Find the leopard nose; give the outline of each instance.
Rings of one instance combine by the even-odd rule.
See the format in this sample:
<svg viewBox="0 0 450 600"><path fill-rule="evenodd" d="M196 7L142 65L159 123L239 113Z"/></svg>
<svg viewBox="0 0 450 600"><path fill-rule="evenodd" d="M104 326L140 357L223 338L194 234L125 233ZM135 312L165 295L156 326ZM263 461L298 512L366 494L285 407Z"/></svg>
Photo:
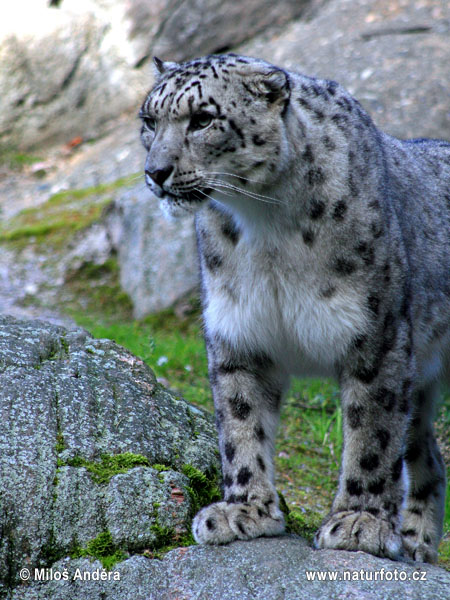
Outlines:
<svg viewBox="0 0 450 600"><path fill-rule="evenodd" d="M168 178L172 172L174 168L172 165L166 167L161 169L157 169L152 171L148 170L145 171L146 176L150 177L157 185L161 186Z"/></svg>

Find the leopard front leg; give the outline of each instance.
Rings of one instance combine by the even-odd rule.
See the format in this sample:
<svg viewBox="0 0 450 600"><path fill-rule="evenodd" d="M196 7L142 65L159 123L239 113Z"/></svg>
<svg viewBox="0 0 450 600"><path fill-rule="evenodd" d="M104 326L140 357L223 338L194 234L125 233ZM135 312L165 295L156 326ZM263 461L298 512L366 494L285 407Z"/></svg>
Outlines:
<svg viewBox="0 0 450 600"><path fill-rule="evenodd" d="M331 511L315 536L315 547L365 551L374 555L398 559L403 555L403 544L400 530L402 509L405 498L404 450L411 396L411 384L414 363L411 356L410 336L406 324L396 324L392 316L388 315L376 346L366 337L356 339L353 351L341 373L341 388L344 444L338 492L333 502Z"/></svg>
<svg viewBox="0 0 450 600"><path fill-rule="evenodd" d="M223 476L224 500L206 507L197 514L193 522L193 535L197 542L215 544L226 543L234 540L276 535L284 532L284 518L279 508L277 493L274 486L273 447L281 400L288 379L278 372L269 358L263 355L239 357L226 350L226 346L216 340L214 349L209 348L210 375L215 405Z"/></svg>

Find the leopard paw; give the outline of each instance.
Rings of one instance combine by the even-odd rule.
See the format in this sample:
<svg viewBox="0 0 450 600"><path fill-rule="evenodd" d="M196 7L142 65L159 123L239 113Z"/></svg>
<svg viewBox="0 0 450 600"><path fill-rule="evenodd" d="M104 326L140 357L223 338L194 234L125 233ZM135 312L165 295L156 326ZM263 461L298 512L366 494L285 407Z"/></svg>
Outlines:
<svg viewBox="0 0 450 600"><path fill-rule="evenodd" d="M427 535L421 535L414 529L403 529L401 533L403 541L403 545L406 556L415 561L422 562L436 563L438 558L437 548L437 544L433 545L431 537Z"/></svg>
<svg viewBox="0 0 450 600"><path fill-rule="evenodd" d="M282 512L274 505L269 508L248 503L236 503L218 502L204 508L198 513L194 519L192 527L194 538L198 543L223 544L230 542L236 539L245 540L262 536L272 536L281 534L284 530L284 518Z"/></svg>
<svg viewBox="0 0 450 600"><path fill-rule="evenodd" d="M329 516L322 525L316 534L314 540L315 548L341 549L355 551L360 550L377 556L386 557L396 560L402 556L402 540L400 535L394 531L393 526L387 521L374 516L370 513L362 511L340 511Z"/></svg>

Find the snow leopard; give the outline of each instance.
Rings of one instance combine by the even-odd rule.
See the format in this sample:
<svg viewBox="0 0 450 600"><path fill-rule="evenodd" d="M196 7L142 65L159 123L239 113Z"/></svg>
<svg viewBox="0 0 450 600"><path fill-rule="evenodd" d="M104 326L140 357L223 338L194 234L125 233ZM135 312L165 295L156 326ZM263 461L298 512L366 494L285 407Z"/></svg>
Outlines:
<svg viewBox="0 0 450 600"><path fill-rule="evenodd" d="M181 63L155 59L155 81L140 110L142 143L147 151L145 181L169 217L194 213L200 271L204 331L221 457L223 500L203 508L193 519L193 535L198 543L215 544L281 534L286 527L274 483L274 441L281 406L292 376L334 377L339 382L343 419L343 448L337 494L313 541L316 548L356 550L394 559L435 562L444 525L445 468L433 431L433 408L441 380L450 380L450 142L427 139L400 140L382 132L357 100L335 81L315 78L272 65L264 60L229 53L212 55Z"/></svg>

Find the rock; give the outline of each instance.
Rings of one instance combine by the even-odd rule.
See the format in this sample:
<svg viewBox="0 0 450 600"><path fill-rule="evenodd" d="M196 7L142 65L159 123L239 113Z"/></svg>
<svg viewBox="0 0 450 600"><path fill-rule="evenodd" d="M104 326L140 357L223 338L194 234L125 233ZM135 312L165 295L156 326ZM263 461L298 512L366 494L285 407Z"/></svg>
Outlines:
<svg viewBox="0 0 450 600"><path fill-rule="evenodd" d="M450 139L450 115L448 99L448 66L450 62L450 47L448 40L450 29L448 0L423 0L419 4L397 0L330 0L308 21L297 20L286 27L282 33L271 39L264 35L239 48L239 52L264 58L274 63L298 70L308 75L333 79L344 85L367 109L381 129L400 138L425 137Z"/></svg>
<svg viewBox="0 0 450 600"><path fill-rule="evenodd" d="M253 0L242 3L214 0L153 1L137 0L68 0L52 5L48 2L32 0L18 0L4 8L0 17L0 139L3 146L13 146L22 149L37 148L54 143L67 143L76 138L91 140L104 133L106 123L111 122L126 110L136 111L146 88L150 85L151 73L148 63L155 52L180 60L190 58L197 53L209 53L241 42L270 25L285 23L302 12L312 0L280 0L276 4L266 0Z"/></svg>
<svg viewBox="0 0 450 600"><path fill-rule="evenodd" d="M169 221L164 217L159 207L158 199L140 184L132 189L124 192L116 199L116 209L121 215L121 233L117 247L121 286L131 298L134 308L134 315L138 318L171 306L176 301L193 290L199 283L198 265L193 220L193 216Z"/></svg>
<svg viewBox="0 0 450 600"><path fill-rule="evenodd" d="M53 195L36 209L25 210L3 224L0 228L0 312L18 316L41 317L63 312L74 299L70 284L81 280L83 268L105 265L114 256L117 231L115 217L107 211L111 190L98 188L81 192L81 196L70 192ZM86 298L84 293L75 292L76 301L84 303L92 293L94 285L104 285L101 278L85 286ZM60 315L59 319L62 324L65 318Z"/></svg>
<svg viewBox="0 0 450 600"><path fill-rule="evenodd" d="M81 329L70 330L36 321L22 321L0 316L0 533L0 595L19 583L19 568L50 567L56 560L66 556L83 554L99 536L107 536L108 544L123 557L166 544L172 539L181 539L189 534L190 522L204 492L213 493L218 470L216 434L211 418L158 384L152 371L141 361L111 341L94 339Z"/></svg>
<svg viewBox="0 0 450 600"><path fill-rule="evenodd" d="M168 307L194 290L198 284L198 268L193 218L168 221L161 212L157 198L141 182L130 186L119 182L108 187L78 190L78 194L61 193L57 204L51 197L34 212L30 211L13 216L4 226L7 233L15 232L12 240L0 239L0 312L22 316L50 315L50 311L63 311L71 302L82 303L88 301L96 286L104 286L104 280L92 278L83 295L72 294L69 284L80 280L80 275L86 266L100 267L117 261L120 284L133 303L134 316L138 318ZM59 211L56 229L46 235L30 236L27 231L31 221L37 226L55 222L55 211ZM75 216L78 222L76 229L58 234L57 228L61 226L63 232L65 220L69 220ZM94 210L100 215L91 223L90 216ZM86 226L82 225L82 214L87 215ZM32 306L38 304L38 311Z"/></svg>
<svg viewBox="0 0 450 600"><path fill-rule="evenodd" d="M190 58L216 52L226 51L269 27L283 25L303 13L311 4L311 0L280 0L275 3L270 0L248 0L242 3L231 0L185 0L183 3L171 2L172 6L167 12L167 18L161 23L161 27L146 55L156 55L168 60L182 61L186 59L186 48Z"/></svg>
<svg viewBox="0 0 450 600"><path fill-rule="evenodd" d="M105 11L97 11L94 2L66 8L69 3L63 2L61 10L36 3L32 0L19 0L13 4L2 9L0 33L0 86L3 91L0 97L0 139L3 146L12 146L20 148L41 148L45 144L68 142L76 136L91 140L104 130L104 121L113 118L136 104L139 87L139 74L130 69L125 56L117 49L108 19L102 17Z"/></svg>
<svg viewBox="0 0 450 600"><path fill-rule="evenodd" d="M332 551L328 550L313 551L304 540L293 535L274 538L263 538L246 542L235 542L225 546L180 548L168 553L162 561L135 556L115 566L108 581L80 581L74 578L78 570L92 577L102 568L100 564L65 559L54 565L54 573L67 569L68 581L55 581L16 588L11 600L138 600L173 600L177 599L226 600L246 599L263 600L327 600L332 599L355 600L435 600L449 597L450 574L438 567L417 563L413 565L378 558L359 552Z"/></svg>

